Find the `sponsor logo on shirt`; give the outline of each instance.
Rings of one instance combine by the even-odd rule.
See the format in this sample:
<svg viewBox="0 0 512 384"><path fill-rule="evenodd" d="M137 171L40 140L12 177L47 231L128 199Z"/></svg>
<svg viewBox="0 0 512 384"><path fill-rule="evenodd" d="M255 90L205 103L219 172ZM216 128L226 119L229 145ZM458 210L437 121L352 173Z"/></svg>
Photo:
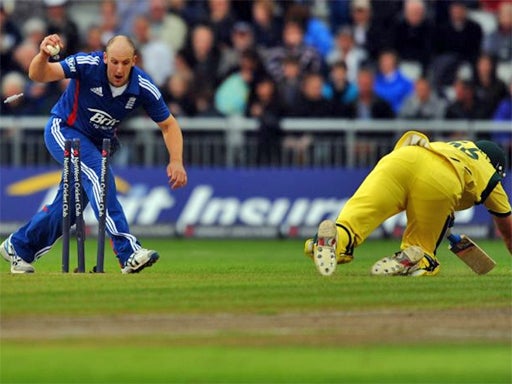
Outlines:
<svg viewBox="0 0 512 384"><path fill-rule="evenodd" d="M76 67L74 62L73 57L69 57L65 60L71 72L76 72Z"/></svg>
<svg viewBox="0 0 512 384"><path fill-rule="evenodd" d="M90 91L101 97L103 97L102 87L100 86L101 87L96 87L90 88Z"/></svg>
<svg viewBox="0 0 512 384"><path fill-rule="evenodd" d="M125 109L133 109L136 99L136 97L130 97L127 102L125 106Z"/></svg>
<svg viewBox="0 0 512 384"><path fill-rule="evenodd" d="M106 130L110 129L121 121L116 119L106 112L98 109L88 108L90 112L94 113L89 120L92 125L97 129Z"/></svg>

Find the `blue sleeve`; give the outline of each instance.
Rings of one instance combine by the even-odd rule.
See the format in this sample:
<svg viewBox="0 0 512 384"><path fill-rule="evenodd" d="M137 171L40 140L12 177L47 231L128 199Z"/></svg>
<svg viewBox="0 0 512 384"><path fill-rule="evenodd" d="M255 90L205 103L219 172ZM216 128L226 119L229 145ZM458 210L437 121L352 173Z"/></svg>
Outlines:
<svg viewBox="0 0 512 384"><path fill-rule="evenodd" d="M141 104L148 115L154 122L159 123L167 119L171 114L168 107L165 102L159 89L154 83L149 75L138 68L139 67L134 67L133 76L136 76L141 96Z"/></svg>
<svg viewBox="0 0 512 384"><path fill-rule="evenodd" d="M64 60L60 61L60 65L62 66L66 78L78 78L79 74L77 70L76 60L75 56L69 56Z"/></svg>
<svg viewBox="0 0 512 384"><path fill-rule="evenodd" d="M72 55L61 61L60 62L65 74L65 78L80 78L86 76L88 71L92 69L102 65L102 52L94 52L89 54L80 52L74 55Z"/></svg>
<svg viewBox="0 0 512 384"><path fill-rule="evenodd" d="M153 85L155 87L150 90L146 89L144 92L143 107L148 115L154 122L159 123L167 119L171 114L168 107L164 101L162 96L160 92L157 87Z"/></svg>

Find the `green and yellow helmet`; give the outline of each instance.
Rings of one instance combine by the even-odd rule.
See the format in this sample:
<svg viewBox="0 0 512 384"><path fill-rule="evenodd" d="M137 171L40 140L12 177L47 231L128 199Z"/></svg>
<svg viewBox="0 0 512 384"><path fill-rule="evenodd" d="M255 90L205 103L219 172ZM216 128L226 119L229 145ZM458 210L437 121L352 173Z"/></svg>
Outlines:
<svg viewBox="0 0 512 384"><path fill-rule="evenodd" d="M487 140L480 140L475 142L475 144L480 150L486 154L489 160L499 175L503 178L506 176L505 170L506 168L506 158L504 150L494 142Z"/></svg>

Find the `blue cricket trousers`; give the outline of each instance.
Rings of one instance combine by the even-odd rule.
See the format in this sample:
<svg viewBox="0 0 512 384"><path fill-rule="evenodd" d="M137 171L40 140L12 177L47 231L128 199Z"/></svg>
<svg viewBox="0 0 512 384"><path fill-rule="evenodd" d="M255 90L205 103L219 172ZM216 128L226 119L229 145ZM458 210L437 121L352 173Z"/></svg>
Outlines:
<svg viewBox="0 0 512 384"><path fill-rule="evenodd" d="M66 126L64 121L58 117L52 116L46 126L44 135L46 146L53 158L63 165L63 155L65 139L80 138L81 150L81 163L83 191L82 195L84 208L90 202L97 219L98 217L98 202L100 193L101 143L98 147L85 135L71 127ZM11 241L17 254L27 262L32 262L47 252L62 234L62 203L63 189L61 180L58 190L53 202L34 215L30 221L13 233ZM109 166L108 174L107 197L106 231L112 241L113 249L122 266L133 252L141 248L140 244L136 238L129 233L129 227L121 206L117 198L114 175ZM71 226L75 223L74 209L70 209ZM73 200L74 194L74 185L70 182L70 195Z"/></svg>

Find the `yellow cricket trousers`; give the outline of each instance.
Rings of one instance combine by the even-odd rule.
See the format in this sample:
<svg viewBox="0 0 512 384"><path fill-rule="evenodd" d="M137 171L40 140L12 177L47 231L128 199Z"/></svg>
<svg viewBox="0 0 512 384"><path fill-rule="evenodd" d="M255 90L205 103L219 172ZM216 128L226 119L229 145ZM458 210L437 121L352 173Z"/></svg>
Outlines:
<svg viewBox="0 0 512 384"><path fill-rule="evenodd" d="M444 234L447 218L452 213L462 193L462 186L455 171L447 160L423 147L409 146L395 150L381 159L340 212L336 222L350 232L352 237L352 248L360 245L383 221L400 212L405 211L407 216L407 226L403 235L401 250L413 245L420 246L428 255L433 256L439 242ZM338 226L338 238L337 253L344 253L347 246L347 232Z"/></svg>

